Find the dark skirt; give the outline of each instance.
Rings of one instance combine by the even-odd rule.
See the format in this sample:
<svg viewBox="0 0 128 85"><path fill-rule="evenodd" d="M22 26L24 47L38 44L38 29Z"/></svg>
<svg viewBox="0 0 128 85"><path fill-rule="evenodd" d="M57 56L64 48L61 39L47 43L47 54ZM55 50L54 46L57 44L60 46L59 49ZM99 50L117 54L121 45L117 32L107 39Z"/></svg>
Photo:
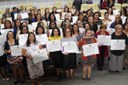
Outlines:
<svg viewBox="0 0 128 85"><path fill-rule="evenodd" d="M58 51L54 52L50 52L50 56L53 61L54 64L56 68L62 68L63 64L63 55L61 51Z"/></svg>
<svg viewBox="0 0 128 85"><path fill-rule="evenodd" d="M6 66L7 64L7 58L5 53L3 56L0 56L0 67Z"/></svg>
<svg viewBox="0 0 128 85"><path fill-rule="evenodd" d="M76 69L77 67L76 62L77 64L76 59L76 53L69 53L68 55L64 55L64 62L63 60L64 64L64 69L67 70L72 69Z"/></svg>

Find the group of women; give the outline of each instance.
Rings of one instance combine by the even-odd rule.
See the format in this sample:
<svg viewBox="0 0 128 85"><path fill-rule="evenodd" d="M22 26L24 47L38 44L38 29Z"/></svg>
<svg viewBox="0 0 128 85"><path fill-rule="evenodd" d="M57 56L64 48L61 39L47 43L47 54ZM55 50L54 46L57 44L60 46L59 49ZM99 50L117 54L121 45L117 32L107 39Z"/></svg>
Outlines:
<svg viewBox="0 0 128 85"><path fill-rule="evenodd" d="M66 74L66 79L72 79L74 76L74 70L77 69L77 62L81 63L83 69L83 73L82 79L85 80L91 80L91 75L92 65L96 65L98 70L101 71L104 69L104 60L108 58L109 59L109 71L112 72L121 72L123 68L125 69L127 65L128 53L128 7L125 7L121 9L121 13L115 16L114 15L115 21L111 20L109 16L113 15L112 11L113 9L112 8L108 8L107 12L104 14L104 18L102 19L99 18L101 15L99 11L97 12L93 12L93 9L89 9L85 12L83 13L78 10L76 10L73 14L67 6L64 7L64 12L66 12L65 17L61 24L62 25L58 25L57 20L55 16L55 14L59 14L61 15L62 13L57 12L57 8L53 6L52 12L49 11L49 8L46 8L44 14L42 14L40 9L36 10L37 9L31 9L29 15L30 16L26 19L22 19L22 17L18 15L17 19L15 21L14 17L14 13L21 13L25 11L22 7L18 9L18 8L14 7L11 13L9 8L7 8L5 13L3 14L3 18L1 19L1 23L4 24L4 30L7 29L13 29L13 31L8 31L6 36L6 40L4 44L4 52L5 52L0 58L0 64L1 72L3 80L9 80L8 69L12 69L15 79L14 84L20 83L24 83L25 79L24 75L28 72L33 85L35 84L35 82L39 85L41 85L41 76L43 76L45 72L43 68L44 67L43 62L41 62L34 64L33 62L33 58L31 54L31 48L38 45L39 50L40 49L47 48L46 44L41 44L41 43L37 41L36 36L37 35L47 34L48 40L51 41L55 40L59 40L63 43L64 42L75 42L77 45L80 51L80 53L71 53L63 52L62 50L49 53L49 57L53 62L56 69L56 74L59 79L63 78L61 73L63 69L64 70ZM84 53L82 47L84 45L95 43L97 43L97 39L98 35L110 35L112 39L125 40L126 48L125 50L110 50L110 46L104 46L100 45L99 48L99 54L95 55L85 56L82 54ZM22 34L28 34L27 39L25 43L22 48L22 55L16 56L12 56L11 53L11 46L15 45L19 45L19 35L21 35ZM29 26L28 25L33 23L34 22L38 22L37 26L35 30L30 30ZM116 30L113 33L109 31L107 31L108 27L108 22L112 22L109 28L114 29ZM77 19L76 23L71 24L73 15L74 16L78 16L78 21ZM41 21L43 20L50 23L45 27L44 23ZM12 22L6 19L8 18L12 17ZM120 17L126 17L124 22L121 21L124 20ZM71 13L71 17L70 15L69 13ZM52 30L51 34L50 30ZM1 32L0 34L3 35Z"/></svg>

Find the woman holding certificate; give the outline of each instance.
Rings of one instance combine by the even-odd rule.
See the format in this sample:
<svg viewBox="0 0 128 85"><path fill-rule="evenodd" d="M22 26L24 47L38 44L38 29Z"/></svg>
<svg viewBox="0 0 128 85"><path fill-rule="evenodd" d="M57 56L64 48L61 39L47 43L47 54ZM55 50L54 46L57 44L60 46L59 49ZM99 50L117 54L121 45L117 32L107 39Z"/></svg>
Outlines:
<svg viewBox="0 0 128 85"><path fill-rule="evenodd" d="M108 46L104 45L104 42L103 44L99 46L99 50L100 52L97 56L97 69L99 70L103 70L104 62L104 60L107 56L108 58ZM96 35L98 38L99 40L99 35L104 35L101 37L104 37L100 39L104 39L105 37L105 35L109 35L109 34L106 30L106 25L104 24L103 23L100 27L100 31L97 32ZM99 42L99 44L100 44L100 43Z"/></svg>
<svg viewBox="0 0 128 85"><path fill-rule="evenodd" d="M111 44L110 59L109 71L112 72L121 72L122 70L124 56L125 48L126 43L128 46L128 42L125 40L127 40L127 36L124 32L123 34L123 29L122 25L119 24L115 26L115 32L111 35L112 39Z"/></svg>
<svg viewBox="0 0 128 85"><path fill-rule="evenodd" d="M33 62L33 56L31 55L32 53L33 52L37 50L38 49L42 49L42 45L39 44L36 40L35 34L31 32L28 34L28 36L27 41L25 46L23 47L22 51L22 55L26 57L28 70L30 77L32 81L32 85L35 85L35 81L37 81L38 85L41 85L40 78L44 73L43 66L42 67L42 62L36 63Z"/></svg>
<svg viewBox="0 0 128 85"><path fill-rule="evenodd" d="M84 53L82 56L83 73L83 80L87 80L85 79L90 80L91 80L91 73L92 65L95 61L96 57L96 55L84 56ZM96 39L94 37L94 32L91 30L87 30L85 34L85 36L82 36L84 37L80 40L79 45L79 46L83 47L81 46L85 45L93 43L96 43ZM82 52L83 53L83 49ZM93 47L93 49L94 49L94 48Z"/></svg>
<svg viewBox="0 0 128 85"><path fill-rule="evenodd" d="M64 68L66 71L66 75L67 79L73 78L73 73L74 69L76 69L77 68L76 63L76 48L78 47L74 48L75 47L74 44L76 44L77 41L75 36L72 36L72 32L71 29L67 28L68 29L64 29L63 36L65 37L61 39L62 44L66 43L65 44L63 47L62 45L63 49L62 51L64 55L63 63L64 61Z"/></svg>
<svg viewBox="0 0 128 85"><path fill-rule="evenodd" d="M53 61L56 68L57 77L60 79L61 79L60 69L62 68L63 62L63 55L61 51L61 49L59 50L50 52L50 56ZM59 43L61 39L61 34L59 28L58 29L57 27L53 29L50 37L49 38L50 41L53 41L53 42L54 44L55 42L54 43L55 40L58 40ZM56 46L54 49L57 48Z"/></svg>
<svg viewBox="0 0 128 85"><path fill-rule="evenodd" d="M20 81L22 83L24 83L23 74L23 69L22 60L23 59L20 54L19 56L14 56L13 57L12 52L11 46L15 45L19 45L18 44L17 40L14 39L14 33L11 31L10 30L7 34L7 39L4 46L4 50L7 58L7 61L11 64L13 71L15 80L17 80L13 83L16 84Z"/></svg>

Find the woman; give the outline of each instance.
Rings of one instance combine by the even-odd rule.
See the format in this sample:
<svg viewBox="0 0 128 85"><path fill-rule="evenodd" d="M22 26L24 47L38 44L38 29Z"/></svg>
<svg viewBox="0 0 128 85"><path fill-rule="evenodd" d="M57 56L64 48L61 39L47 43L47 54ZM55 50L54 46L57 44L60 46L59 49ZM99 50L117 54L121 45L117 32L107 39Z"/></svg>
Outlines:
<svg viewBox="0 0 128 85"><path fill-rule="evenodd" d="M103 45L99 46L99 54L97 56L97 69L101 71L103 70L104 63L104 59L107 58L109 53L108 52L108 46L101 46ZM96 33L96 36L101 35L109 35L109 34L106 30L106 26L107 25L103 24L100 26L100 30Z"/></svg>
<svg viewBox="0 0 128 85"><path fill-rule="evenodd" d="M108 12L105 12L104 15L104 19L102 20L104 24L108 24L108 22L111 22L111 18L110 20Z"/></svg>
<svg viewBox="0 0 128 85"><path fill-rule="evenodd" d="M48 22L48 20L50 13L49 8L45 8L44 18L46 22L47 20Z"/></svg>
<svg viewBox="0 0 128 85"><path fill-rule="evenodd" d="M82 59L83 71L83 80L88 79L86 80L91 80L91 73L92 65L94 64L96 57L96 55L86 56L82 55ZM96 39L94 38L94 34L92 30L87 30L85 34L81 40L80 39L79 46L82 47L84 45L94 43L96 43ZM80 51L83 53L83 50Z"/></svg>
<svg viewBox="0 0 128 85"><path fill-rule="evenodd" d="M16 20L14 23L14 38L16 38L16 35L20 32L17 32L21 30L20 29L21 21L20 20Z"/></svg>
<svg viewBox="0 0 128 85"><path fill-rule="evenodd" d="M54 63L56 69L56 73L58 78L61 79L61 70L63 63L63 56L61 51L57 51L53 52L50 52L50 56ZM58 29L57 27L53 29L50 37L49 38L50 41L55 40L61 40L61 34L59 28Z"/></svg>
<svg viewBox="0 0 128 85"><path fill-rule="evenodd" d="M10 30L7 34L7 39L4 45L4 49L7 59L7 60L11 65L12 67L15 80L14 84L20 83L18 82L21 81L19 82L24 83L23 73L23 69L22 60L23 59L20 55L18 56L12 56L11 53L11 47L9 46L18 45L18 41L14 39L14 33L11 31Z"/></svg>
<svg viewBox="0 0 128 85"><path fill-rule="evenodd" d="M35 22L39 22L42 21L42 15L40 14L36 14L35 17Z"/></svg>
<svg viewBox="0 0 128 85"><path fill-rule="evenodd" d="M108 7L113 8L115 3L115 1L113 0L108 0Z"/></svg>
<svg viewBox="0 0 128 85"><path fill-rule="evenodd" d="M102 21L103 20L99 19L99 14L100 13L96 12L93 14L94 22L95 24L100 25L101 25Z"/></svg>
<svg viewBox="0 0 128 85"><path fill-rule="evenodd" d="M64 12L69 13L70 13L69 7L66 5L64 8Z"/></svg>
<svg viewBox="0 0 128 85"><path fill-rule="evenodd" d="M83 36L83 33L80 33L79 28L77 24L74 24L72 29L73 35L74 36L76 37L78 43L80 41ZM81 56L80 58L81 54L80 51L79 53L80 47L77 48L79 48L78 53L76 53L78 64L81 64Z"/></svg>
<svg viewBox="0 0 128 85"><path fill-rule="evenodd" d="M4 29L12 29L12 25L11 21L7 20L4 22Z"/></svg>
<svg viewBox="0 0 128 85"><path fill-rule="evenodd" d="M31 23L36 21L35 14L35 10L33 9L31 9L29 15L29 24L31 24Z"/></svg>
<svg viewBox="0 0 128 85"><path fill-rule="evenodd" d="M96 33L98 29L98 28L97 24L94 23L94 19L93 16L89 16L88 18L88 22L91 26L91 30L95 32Z"/></svg>
<svg viewBox="0 0 128 85"><path fill-rule="evenodd" d="M22 51L22 55L26 57L27 62L27 66L30 77L32 81L32 85L35 85L35 81L37 81L38 85L41 85L40 78L44 73L43 69L42 62L40 62L35 64L33 63L33 59L31 55L31 51L32 47L37 46L39 46L40 49L42 49L42 45L39 44L36 40L35 34L31 32L28 34L28 36L27 41L25 46L23 47Z"/></svg>
<svg viewBox="0 0 128 85"><path fill-rule="evenodd" d="M37 26L35 31L36 35L46 34L45 33L45 29L41 26Z"/></svg>
<svg viewBox="0 0 128 85"><path fill-rule="evenodd" d="M50 13L49 16L48 21L56 21L56 17L55 17L54 13Z"/></svg>
<svg viewBox="0 0 128 85"><path fill-rule="evenodd" d="M127 63L128 65L128 46L127 44L126 49L124 55L124 63L123 68L125 71L126 67ZM125 23L124 26L124 30L123 31L127 36L128 38L128 23Z"/></svg>
<svg viewBox="0 0 128 85"><path fill-rule="evenodd" d="M64 64L64 68L66 71L66 78L68 79L73 78L73 73L75 68L76 69L77 68L76 63L76 53L63 53L64 55L64 59L63 60ZM64 42L77 42L76 37L72 36L72 32L70 28L68 28L64 30L63 35L64 36L61 40L62 44Z"/></svg>
<svg viewBox="0 0 128 85"><path fill-rule="evenodd" d="M111 26L109 27L114 29L117 24L118 24L122 25L122 20L120 15L116 15L115 17L115 21L111 23L113 24L109 25Z"/></svg>
<svg viewBox="0 0 128 85"><path fill-rule="evenodd" d="M111 50L110 53L110 60L109 71L112 72L121 72L122 70L123 63L124 55L125 50ZM127 46L128 42L126 41L127 37L127 36L124 32L123 34L123 29L122 25L119 24L115 26L115 31L111 36L114 41L114 39L121 40L125 40L125 43Z"/></svg>

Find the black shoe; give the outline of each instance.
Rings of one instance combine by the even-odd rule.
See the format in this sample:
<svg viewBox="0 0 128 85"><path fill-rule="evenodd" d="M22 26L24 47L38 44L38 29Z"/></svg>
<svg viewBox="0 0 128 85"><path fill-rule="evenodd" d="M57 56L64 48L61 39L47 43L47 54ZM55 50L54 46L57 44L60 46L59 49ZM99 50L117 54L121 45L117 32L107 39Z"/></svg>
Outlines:
<svg viewBox="0 0 128 85"><path fill-rule="evenodd" d="M87 78L88 81L92 80L90 79L92 78Z"/></svg>
<svg viewBox="0 0 128 85"><path fill-rule="evenodd" d="M22 83L22 84L26 82L24 80L20 82Z"/></svg>
<svg viewBox="0 0 128 85"><path fill-rule="evenodd" d="M82 80L87 80L86 76L85 78L82 78Z"/></svg>
<svg viewBox="0 0 128 85"><path fill-rule="evenodd" d="M18 84L19 82L17 79L14 83L14 84Z"/></svg>
<svg viewBox="0 0 128 85"><path fill-rule="evenodd" d="M124 68L123 66L123 70L126 70L125 66Z"/></svg>

